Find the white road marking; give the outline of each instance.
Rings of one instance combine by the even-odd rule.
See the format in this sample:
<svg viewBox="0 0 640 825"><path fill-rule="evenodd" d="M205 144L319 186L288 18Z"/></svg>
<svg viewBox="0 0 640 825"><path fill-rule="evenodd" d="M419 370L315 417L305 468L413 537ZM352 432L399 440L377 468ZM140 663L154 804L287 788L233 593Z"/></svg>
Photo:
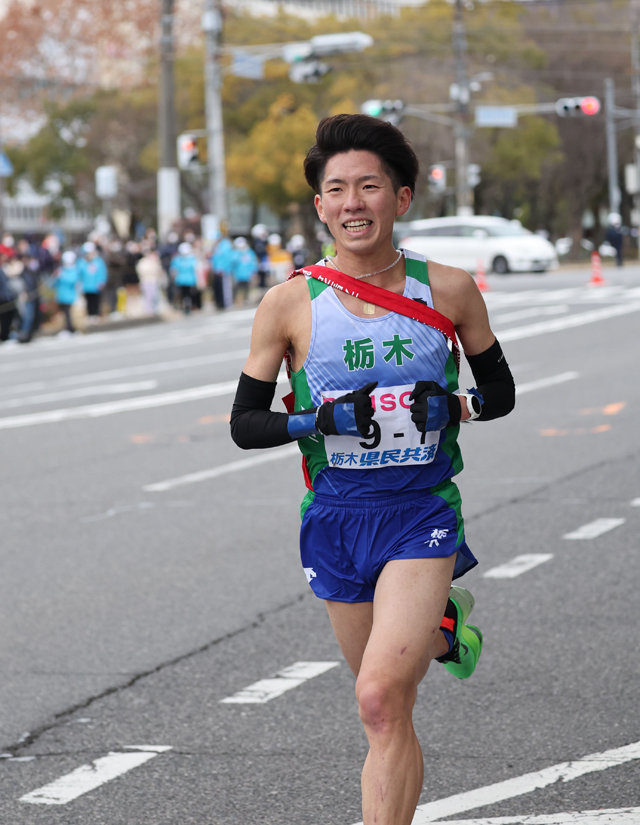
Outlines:
<svg viewBox="0 0 640 825"><path fill-rule="evenodd" d="M640 498L635 498L630 502L631 506L640 507Z"/></svg>
<svg viewBox="0 0 640 825"><path fill-rule="evenodd" d="M516 385L516 395L521 395L525 393L542 389L572 380L576 379L581 375L577 372L573 371L568 371L557 375L539 379L535 381L522 383Z"/></svg>
<svg viewBox="0 0 640 825"><path fill-rule="evenodd" d="M19 801L26 803L49 805L63 805L141 765L163 752L171 750L171 746L126 746L132 753L110 752L107 756L99 758L89 764L84 765L52 782L21 797Z"/></svg>
<svg viewBox="0 0 640 825"><path fill-rule="evenodd" d="M148 364L135 365L96 372L92 372L89 377L93 380L120 378L139 374L147 375L192 367L219 363L223 363L242 358L246 359L249 349L244 349L209 355L186 358ZM88 376L84 374L64 378L57 381L61 385L69 385L81 383L87 380Z"/></svg>
<svg viewBox="0 0 640 825"><path fill-rule="evenodd" d="M117 336L118 343L106 333L78 336L57 343L63 345L57 351L44 353L40 350L32 353L29 348L21 348L12 354L23 353L26 357L0 363L0 373L20 371L23 375L28 369L75 364L95 359L96 351L90 345L103 345L109 341L109 358L117 361L131 357L133 353L151 352L157 356L164 349L170 349L173 354L178 347L187 347L193 345L201 345L210 337L224 337L226 342L232 337L244 336L248 340L249 331L244 328L231 328L227 326L217 328L211 334L204 331L185 337L177 335L166 335L149 340L146 332L136 340L130 340L122 347L122 333Z"/></svg>
<svg viewBox="0 0 640 825"><path fill-rule="evenodd" d="M544 315L559 315L568 312L568 305L555 305L544 307L531 307L502 314L497 315L492 317L492 323L503 323L523 320L529 318L538 318Z"/></svg>
<svg viewBox="0 0 640 825"><path fill-rule="evenodd" d="M570 540L588 540L596 538L605 533L625 523L625 518L600 518L583 525L571 532L564 535L563 538Z"/></svg>
<svg viewBox="0 0 640 825"><path fill-rule="evenodd" d="M0 418L0 429L14 429L43 424L57 423L62 421L97 418L115 414L189 402L234 393L237 387L237 380L193 387L162 393L69 408L63 408L15 416ZM286 376L282 373L278 378L279 384L287 381Z"/></svg>
<svg viewBox="0 0 640 825"><path fill-rule="evenodd" d="M103 417L114 414L156 407L179 404L232 393L237 387L237 379L233 381L194 387L163 393L69 408L64 408L4 418L0 418L0 429L14 429L43 424L57 423L63 421Z"/></svg>
<svg viewBox="0 0 640 825"><path fill-rule="evenodd" d="M640 302L629 302L629 303L602 308L583 313L565 316L561 318L548 320L500 332L500 342L512 341L565 330L640 311Z"/></svg>
<svg viewBox="0 0 640 825"><path fill-rule="evenodd" d="M496 783L419 806L413 819L412 825L429 825L446 817L458 814L477 808L494 804L544 788L559 782L566 783L587 774L601 771L624 764L630 761L640 759L640 741L618 748L589 755L583 758L557 764L548 768ZM549 821L549 825L558 825L566 823L578 822L582 825L635 825L639 820L628 819L608 819L604 818L580 821L567 819L570 814L559 814ZM527 816L506 818L517 825L530 825ZM620 809L621 816L639 809ZM501 820L483 820L494 823ZM465 825L469 825L469 820L464 820ZM608 812L603 810L597 814Z"/></svg>
<svg viewBox="0 0 640 825"><path fill-rule="evenodd" d="M13 393L38 391L58 387L65 387L85 384L89 381L116 380L137 375L149 376L156 373L164 373L191 367L222 363L247 357L248 347L244 349L209 355L175 359L166 361L157 361L147 364L139 364L66 376L56 379L52 379L48 382L33 382L25 384L17 384L2 390Z"/></svg>
<svg viewBox="0 0 640 825"><path fill-rule="evenodd" d="M158 384L157 380L147 380L135 382L112 384L93 385L54 392L50 392L18 398L7 399L0 401L0 408L4 409L28 406L75 398L85 398L91 396L112 395L145 391L156 389Z"/></svg>
<svg viewBox="0 0 640 825"><path fill-rule="evenodd" d="M518 556L507 562L498 566L492 568L483 574L483 577L501 579L514 578L553 558L553 554L524 554Z"/></svg>
<svg viewBox="0 0 640 825"><path fill-rule="evenodd" d="M477 819L447 820L446 825L637 825L640 821L640 807L635 808L609 809L562 813L536 816L532 815L526 815L484 818Z"/></svg>
<svg viewBox="0 0 640 825"><path fill-rule="evenodd" d="M149 484L143 487L144 492L164 492L180 486L197 483L246 469L296 454L301 455L297 444L293 444L263 452L245 459L241 459L227 464L159 482Z"/></svg>
<svg viewBox="0 0 640 825"><path fill-rule="evenodd" d="M265 703L273 699L311 679L339 666L339 662L298 662L280 671L272 677L261 680L226 698L221 700L222 703L236 703L240 704L255 703Z"/></svg>

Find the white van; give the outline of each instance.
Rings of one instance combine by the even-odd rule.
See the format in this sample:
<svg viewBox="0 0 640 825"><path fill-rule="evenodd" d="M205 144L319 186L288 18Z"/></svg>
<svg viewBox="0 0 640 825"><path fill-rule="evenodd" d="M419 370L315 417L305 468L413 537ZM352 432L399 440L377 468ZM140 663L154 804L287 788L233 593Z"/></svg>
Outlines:
<svg viewBox="0 0 640 825"><path fill-rule="evenodd" d="M395 233L399 246L421 253L429 259L453 266L460 267L470 272L476 272L481 264L485 272L504 274L511 272L544 272L559 265L555 247L545 239L528 231L518 222L490 216L460 216L409 221L395 224Z"/></svg>

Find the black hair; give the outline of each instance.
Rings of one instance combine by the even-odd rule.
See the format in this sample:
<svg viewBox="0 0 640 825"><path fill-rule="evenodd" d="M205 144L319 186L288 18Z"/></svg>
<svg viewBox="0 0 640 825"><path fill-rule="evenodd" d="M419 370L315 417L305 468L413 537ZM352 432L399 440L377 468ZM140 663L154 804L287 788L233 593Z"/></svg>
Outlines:
<svg viewBox="0 0 640 825"><path fill-rule="evenodd" d="M339 114L320 121L316 131L316 142L309 150L305 158L304 167L305 178L313 190L319 194L327 162L336 154L353 150L370 151L379 157L385 170L389 175L396 191L402 186L409 186L413 198L419 167L419 162L415 153L409 142L398 128L392 124L364 114Z"/></svg>

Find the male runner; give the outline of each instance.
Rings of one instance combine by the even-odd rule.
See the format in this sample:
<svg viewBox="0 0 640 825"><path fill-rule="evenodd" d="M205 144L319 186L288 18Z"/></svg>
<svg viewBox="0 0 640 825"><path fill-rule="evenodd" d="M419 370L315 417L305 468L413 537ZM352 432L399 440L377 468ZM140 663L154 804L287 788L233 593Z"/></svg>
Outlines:
<svg viewBox="0 0 640 825"><path fill-rule="evenodd" d="M482 297L469 273L393 248L393 221L408 210L414 193L419 161L401 132L391 124L363 115L339 115L321 121L304 166L306 179L315 192L316 212L335 240L336 256L323 260L328 281L335 270L429 305L452 321L478 386L459 395L455 359L444 335L434 327L337 289L303 273L269 290L256 311L249 356L241 375L231 417L232 437L241 448L264 448L297 440L304 458L309 491L302 505L301 558L311 588L325 603L337 640L356 678L356 696L369 747L362 774L363 825L411 825L424 778L422 754L411 719L418 686L435 657L459 679L472 674L481 652L482 634L466 621L474 600L468 591L450 584L477 563L465 540L458 489L451 478L463 467L457 441L460 421L487 420L507 414L514 406L515 391L512 376L490 325ZM279 369L286 354L295 402L291 413L270 411Z"/></svg>

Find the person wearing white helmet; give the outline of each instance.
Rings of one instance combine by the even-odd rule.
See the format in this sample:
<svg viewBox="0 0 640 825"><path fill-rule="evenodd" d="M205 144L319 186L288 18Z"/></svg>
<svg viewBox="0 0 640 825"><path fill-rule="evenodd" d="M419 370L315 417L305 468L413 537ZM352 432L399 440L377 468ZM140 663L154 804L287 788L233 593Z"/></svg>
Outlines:
<svg viewBox="0 0 640 825"><path fill-rule="evenodd" d="M308 253L304 236L301 234L294 234L290 239L287 245L287 249L291 254L294 269L299 269L303 267L307 261Z"/></svg>
<svg viewBox="0 0 640 825"><path fill-rule="evenodd" d="M608 225L605 234L605 242L611 245L615 250L617 266L621 267L623 264L623 250L624 236L622 228L622 219L619 213L611 212L608 217Z"/></svg>
<svg viewBox="0 0 640 825"><path fill-rule="evenodd" d="M282 247L282 239L279 233L272 233L268 239L268 247L270 270L270 275L272 283L281 283L287 279L294 267L292 257L290 252Z"/></svg>
<svg viewBox="0 0 640 825"><path fill-rule="evenodd" d="M197 258L193 255L191 243L183 242L178 245L177 253L173 258L170 265L170 274L173 281L179 292L180 298L180 304L185 315L190 314L193 304L193 293L197 286Z"/></svg>
<svg viewBox="0 0 640 825"><path fill-rule="evenodd" d="M54 275L52 282L58 307L62 312L65 320L65 333L74 333L75 329L71 314L71 309L78 295L78 291L82 283L80 270L75 252L68 250L61 255L61 265Z"/></svg>
<svg viewBox="0 0 640 825"><path fill-rule="evenodd" d="M100 297L107 281L107 270L105 262L99 253L96 244L92 241L87 241L82 246L81 251L82 255L78 262L78 269L86 304L87 319L88 323L96 323L100 317Z"/></svg>

